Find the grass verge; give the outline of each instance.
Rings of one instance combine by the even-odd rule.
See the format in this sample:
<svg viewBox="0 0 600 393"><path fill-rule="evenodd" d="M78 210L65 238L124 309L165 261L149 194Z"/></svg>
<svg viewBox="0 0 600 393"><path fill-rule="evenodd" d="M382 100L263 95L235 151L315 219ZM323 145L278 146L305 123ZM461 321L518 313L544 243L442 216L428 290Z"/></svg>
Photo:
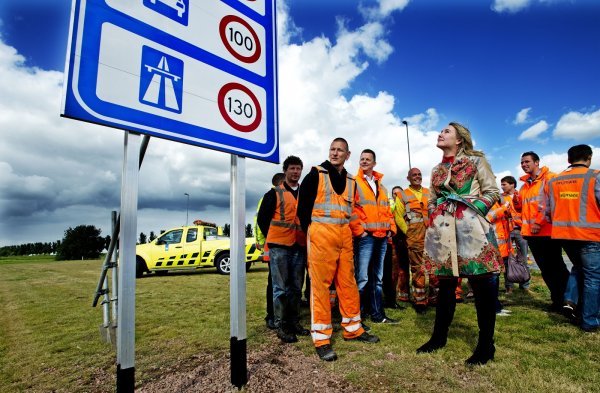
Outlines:
<svg viewBox="0 0 600 393"><path fill-rule="evenodd" d="M600 391L600 334L584 334L559 315L546 313L543 309L549 301L548 293L539 276L534 275L531 296L517 290L510 297L502 296L505 307L513 311L511 316L498 318L496 329L496 361L484 367L466 368L463 363L476 344L477 326L473 303L458 304L447 347L433 354L416 356L415 349L429 338L433 323L434 310L418 316L410 307L403 310L387 310L388 316L401 320L398 325L371 325L373 332L381 337L382 343L371 345L343 341L339 330L334 333L333 344L340 358L336 363L322 365L342 375L354 388L367 391L458 392L506 392L510 391L529 392L554 391L575 392ZM0 391L65 391L114 391L116 367L114 349L100 341L101 308L90 307L102 261L61 261L30 257L0 261ZM145 277L136 281L136 385L140 386L177 368L198 366L198 354L225 355L229 350L229 279L206 268L195 273ZM267 270L263 264L251 270L247 277L247 324L248 350L278 342L275 335L264 327L264 292ZM308 356L316 356L310 340L304 338L296 345ZM304 309L304 325L309 323L308 310Z"/></svg>

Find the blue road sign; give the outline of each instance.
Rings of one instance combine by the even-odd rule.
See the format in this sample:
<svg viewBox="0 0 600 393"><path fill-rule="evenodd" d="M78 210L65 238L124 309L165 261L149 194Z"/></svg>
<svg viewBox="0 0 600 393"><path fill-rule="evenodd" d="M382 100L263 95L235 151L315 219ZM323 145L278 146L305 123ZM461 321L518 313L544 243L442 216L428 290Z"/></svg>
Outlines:
<svg viewBox="0 0 600 393"><path fill-rule="evenodd" d="M190 0L76 0L71 25L62 112L64 116L271 162L279 162L276 69L275 0L225 0L197 1L190 7Z"/></svg>

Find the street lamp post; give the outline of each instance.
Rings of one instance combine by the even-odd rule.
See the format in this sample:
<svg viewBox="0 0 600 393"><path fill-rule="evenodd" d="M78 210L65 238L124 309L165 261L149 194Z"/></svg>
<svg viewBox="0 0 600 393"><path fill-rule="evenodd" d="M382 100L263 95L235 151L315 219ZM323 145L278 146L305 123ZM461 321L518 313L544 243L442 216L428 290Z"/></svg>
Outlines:
<svg viewBox="0 0 600 393"><path fill-rule="evenodd" d="M185 226L188 226L189 208L189 197L190 197L188 193L184 193L185 196L187 196L186 209L186 222Z"/></svg>
<svg viewBox="0 0 600 393"><path fill-rule="evenodd" d="M407 144L408 150L409 170L412 169L411 160L410 149L410 145L408 131L408 124L406 120L403 120L402 123L403 124L406 126Z"/></svg>

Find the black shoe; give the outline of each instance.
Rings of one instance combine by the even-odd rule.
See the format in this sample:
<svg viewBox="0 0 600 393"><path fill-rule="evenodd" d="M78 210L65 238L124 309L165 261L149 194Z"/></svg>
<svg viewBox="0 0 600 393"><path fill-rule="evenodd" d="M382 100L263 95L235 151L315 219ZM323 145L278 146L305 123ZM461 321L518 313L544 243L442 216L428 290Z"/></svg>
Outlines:
<svg viewBox="0 0 600 393"><path fill-rule="evenodd" d="M378 321L372 320L373 323L382 324L397 324L400 322L397 320L386 317L385 316L382 320Z"/></svg>
<svg viewBox="0 0 600 393"><path fill-rule="evenodd" d="M287 332L283 329L278 327L277 332L277 337L284 343L294 343L298 341L298 340L295 334Z"/></svg>
<svg viewBox="0 0 600 393"><path fill-rule="evenodd" d="M293 325L292 332L300 336L308 336L310 335L310 331L299 324L301 323L297 323Z"/></svg>
<svg viewBox="0 0 600 393"><path fill-rule="evenodd" d="M273 319L266 318L265 320L267 328L271 330L273 330L277 329L277 327Z"/></svg>
<svg viewBox="0 0 600 393"><path fill-rule="evenodd" d="M570 302L566 302L563 306L562 308L562 312L564 316L568 318L570 320L575 320L577 319L576 310L576 305Z"/></svg>
<svg viewBox="0 0 600 393"><path fill-rule="evenodd" d="M415 351L418 353L430 353L435 351L445 346L446 344L446 339L434 338L433 336L429 341L420 347Z"/></svg>
<svg viewBox="0 0 600 393"><path fill-rule="evenodd" d="M483 365L487 363L491 360L494 360L495 348L493 344L489 346L481 346L478 344L472 356L465 361L465 364L469 366L479 365Z"/></svg>
<svg viewBox="0 0 600 393"><path fill-rule="evenodd" d="M333 350L331 345L329 344L325 344L327 345L320 346L315 348L318 355L321 360L328 361L333 361L337 360L337 356L335 352Z"/></svg>
<svg viewBox="0 0 600 393"><path fill-rule="evenodd" d="M365 332L367 332L367 333L371 331L371 328L367 325L362 322L361 321L361 325Z"/></svg>
<svg viewBox="0 0 600 393"><path fill-rule="evenodd" d="M417 305L414 305L415 312L418 314L424 314L427 310L427 306L425 305L415 304Z"/></svg>
<svg viewBox="0 0 600 393"><path fill-rule="evenodd" d="M369 343L376 343L380 341L378 337L374 335L370 334L365 331L359 336L352 338L348 338L344 337L345 342L346 341L359 341Z"/></svg>

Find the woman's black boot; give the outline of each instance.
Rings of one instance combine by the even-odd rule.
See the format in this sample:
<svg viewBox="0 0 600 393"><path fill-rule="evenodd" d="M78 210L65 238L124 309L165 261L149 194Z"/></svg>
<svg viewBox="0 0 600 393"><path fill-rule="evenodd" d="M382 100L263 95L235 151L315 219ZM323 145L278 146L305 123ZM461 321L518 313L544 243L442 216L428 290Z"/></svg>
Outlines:
<svg viewBox="0 0 600 393"><path fill-rule="evenodd" d="M473 353L465 362L468 365L482 365L494 359L495 352L494 339L494 335L496 315L496 301L498 294L498 281L496 277L492 276L470 279L470 281L474 291L479 330L478 344Z"/></svg>
<svg viewBox="0 0 600 393"><path fill-rule="evenodd" d="M430 340L416 350L417 353L429 353L445 346L447 341L448 330L453 318L456 305L455 289L457 284L457 278L451 278L449 279L439 279L440 285L438 296L438 302L436 306L436 311L435 322L432 336Z"/></svg>

